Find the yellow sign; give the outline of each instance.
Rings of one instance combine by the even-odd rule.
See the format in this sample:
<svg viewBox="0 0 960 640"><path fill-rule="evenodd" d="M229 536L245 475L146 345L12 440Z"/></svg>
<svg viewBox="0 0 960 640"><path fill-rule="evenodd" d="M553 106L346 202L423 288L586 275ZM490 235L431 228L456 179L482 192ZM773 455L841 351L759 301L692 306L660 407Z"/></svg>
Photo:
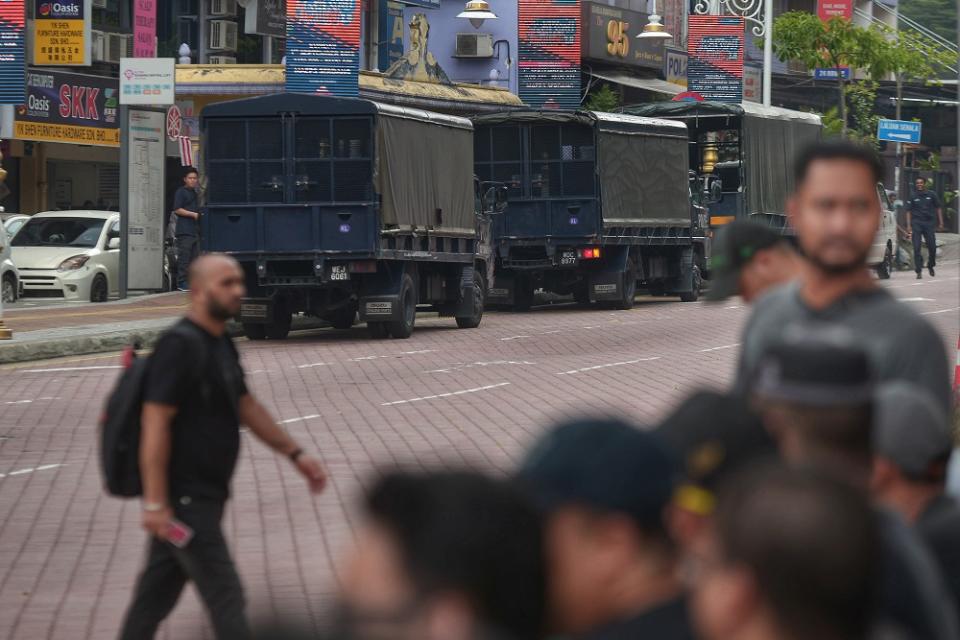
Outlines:
<svg viewBox="0 0 960 640"><path fill-rule="evenodd" d="M607 25L607 50L608 54L622 58L626 57L629 51L630 46L628 31L630 26L628 22L617 20L610 20Z"/></svg>
<svg viewBox="0 0 960 640"><path fill-rule="evenodd" d="M85 36L85 20L38 20L34 20L33 57L33 65L89 65L89 47L86 43Z"/></svg>
<svg viewBox="0 0 960 640"><path fill-rule="evenodd" d="M120 130L116 128L104 128L20 121L16 120L14 130L16 139L50 142L60 142L101 146L118 147L120 143Z"/></svg>

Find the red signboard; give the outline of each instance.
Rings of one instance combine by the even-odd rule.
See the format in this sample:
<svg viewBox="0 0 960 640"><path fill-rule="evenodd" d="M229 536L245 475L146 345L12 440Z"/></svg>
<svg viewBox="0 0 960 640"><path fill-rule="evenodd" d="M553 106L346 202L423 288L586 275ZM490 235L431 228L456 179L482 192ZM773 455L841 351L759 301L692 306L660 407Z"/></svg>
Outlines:
<svg viewBox="0 0 960 640"><path fill-rule="evenodd" d="M825 22L836 17L851 20L853 13L853 0L818 0L818 15L821 20Z"/></svg>
<svg viewBox="0 0 960 640"><path fill-rule="evenodd" d="M144 58L151 58L156 56L157 13L156 0L135 0L134 7L133 44L133 57Z"/></svg>

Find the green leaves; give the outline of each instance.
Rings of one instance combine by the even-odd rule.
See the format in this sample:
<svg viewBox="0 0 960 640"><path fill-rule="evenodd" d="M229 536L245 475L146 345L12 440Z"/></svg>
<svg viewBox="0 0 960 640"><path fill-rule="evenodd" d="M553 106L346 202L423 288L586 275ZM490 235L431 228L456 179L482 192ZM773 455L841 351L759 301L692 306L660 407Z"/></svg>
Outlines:
<svg viewBox="0 0 960 640"><path fill-rule="evenodd" d="M620 106L620 96L605 83L589 93L585 106L589 111L605 112L609 112L613 111Z"/></svg>
<svg viewBox="0 0 960 640"><path fill-rule="evenodd" d="M879 51L886 45L878 31L857 26L850 21L836 17L826 22L821 21L817 15L805 12L796 11L783 14L773 22L773 51L781 61L798 60L809 69L847 66L856 69L868 68L873 65Z"/></svg>

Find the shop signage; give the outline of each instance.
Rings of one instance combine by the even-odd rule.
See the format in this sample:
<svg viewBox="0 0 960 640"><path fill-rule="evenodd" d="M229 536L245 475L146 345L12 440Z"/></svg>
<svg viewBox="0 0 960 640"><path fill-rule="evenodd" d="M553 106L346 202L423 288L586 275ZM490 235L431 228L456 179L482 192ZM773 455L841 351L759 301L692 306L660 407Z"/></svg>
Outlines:
<svg viewBox="0 0 960 640"><path fill-rule="evenodd" d="M286 10L284 0L250 0L245 7L245 20L244 29L247 34L256 34L277 37L284 37L286 33Z"/></svg>
<svg viewBox="0 0 960 640"><path fill-rule="evenodd" d="M743 102L751 102L762 103L762 67L758 67L753 65L745 65L743 76Z"/></svg>
<svg viewBox="0 0 960 640"><path fill-rule="evenodd" d="M90 66L91 16L92 0L32 0L34 4L33 39L33 64L52 66Z"/></svg>
<svg viewBox="0 0 960 640"><path fill-rule="evenodd" d="M175 58L121 58L120 65L120 103L127 105L166 105L173 104L175 100Z"/></svg>
<svg viewBox="0 0 960 640"><path fill-rule="evenodd" d="M168 140L177 141L181 135L183 123L183 117L180 109L177 105L173 105L168 108L166 115L166 128Z"/></svg>
<svg viewBox="0 0 960 640"><path fill-rule="evenodd" d="M636 35L640 33L648 20L648 14L591 2L584 2L582 7L584 27L583 57L626 66L652 68L662 70L664 63L664 46L662 41L654 40L636 39Z"/></svg>
<svg viewBox="0 0 960 640"><path fill-rule="evenodd" d="M380 0L379 5L378 69L384 71L388 69L398 60L404 56L404 26L403 5L393 0Z"/></svg>
<svg viewBox="0 0 960 640"><path fill-rule="evenodd" d="M824 22L837 17L847 20L851 20L853 13L853 0L818 0L817 6L819 18Z"/></svg>
<svg viewBox="0 0 960 640"><path fill-rule="evenodd" d="M140 58L152 58L156 56L157 10L156 4L157 0L134 0L133 52L133 57Z"/></svg>
<svg viewBox="0 0 960 640"><path fill-rule="evenodd" d="M566 0L518 0L518 93L521 100L534 108L561 109L577 109L580 103L580 64L581 54L580 31L580 9L576 1Z"/></svg>
<svg viewBox="0 0 960 640"><path fill-rule="evenodd" d="M27 72L26 90L27 102L16 107L14 118L14 135L15 139L116 147L120 144L120 134L118 123L119 95L117 79L56 71L49 71L30 68Z"/></svg>
<svg viewBox="0 0 960 640"><path fill-rule="evenodd" d="M688 54L684 51L679 51L671 49L666 49L665 54L666 62L664 72L666 81L682 87L687 87L687 68Z"/></svg>
<svg viewBox="0 0 960 640"><path fill-rule="evenodd" d="M684 31L686 23L685 8L687 3L682 0L661 0L659 4L662 8L663 13L662 17L664 26L667 32L674 37L669 43L674 46L682 48L686 45Z"/></svg>
<svg viewBox="0 0 960 640"><path fill-rule="evenodd" d="M25 7L24 0L0 0L0 104L22 104L25 100Z"/></svg>
<svg viewBox="0 0 960 640"><path fill-rule="evenodd" d="M311 93L355 98L358 94L360 30L361 17L360 0L287 0L286 87L287 92Z"/></svg>
<svg viewBox="0 0 960 640"><path fill-rule="evenodd" d="M850 67L838 67L836 68L818 68L814 70L814 75L815 79L822 79L826 80L829 79L836 80L840 75L845 81L850 79Z"/></svg>
<svg viewBox="0 0 960 640"><path fill-rule="evenodd" d="M709 101L741 103L742 99L743 83L743 54L744 32L743 18L738 17L707 15L693 15L689 17L688 62L687 72L689 89Z"/></svg>

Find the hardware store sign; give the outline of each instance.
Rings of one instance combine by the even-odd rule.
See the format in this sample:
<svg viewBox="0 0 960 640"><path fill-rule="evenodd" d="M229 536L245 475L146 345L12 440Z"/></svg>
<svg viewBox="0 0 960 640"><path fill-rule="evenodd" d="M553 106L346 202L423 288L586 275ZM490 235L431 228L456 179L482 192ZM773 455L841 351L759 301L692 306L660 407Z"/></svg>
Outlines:
<svg viewBox="0 0 960 640"><path fill-rule="evenodd" d="M70 66L90 66L91 16L91 0L61 0L57 1L35 0L34 11L33 65Z"/></svg>
<svg viewBox="0 0 960 640"><path fill-rule="evenodd" d="M27 102L16 107L15 113L14 132L15 139L114 147L120 146L120 131L118 126L119 92L117 79L54 71L44 71L29 69L27 75Z"/></svg>

